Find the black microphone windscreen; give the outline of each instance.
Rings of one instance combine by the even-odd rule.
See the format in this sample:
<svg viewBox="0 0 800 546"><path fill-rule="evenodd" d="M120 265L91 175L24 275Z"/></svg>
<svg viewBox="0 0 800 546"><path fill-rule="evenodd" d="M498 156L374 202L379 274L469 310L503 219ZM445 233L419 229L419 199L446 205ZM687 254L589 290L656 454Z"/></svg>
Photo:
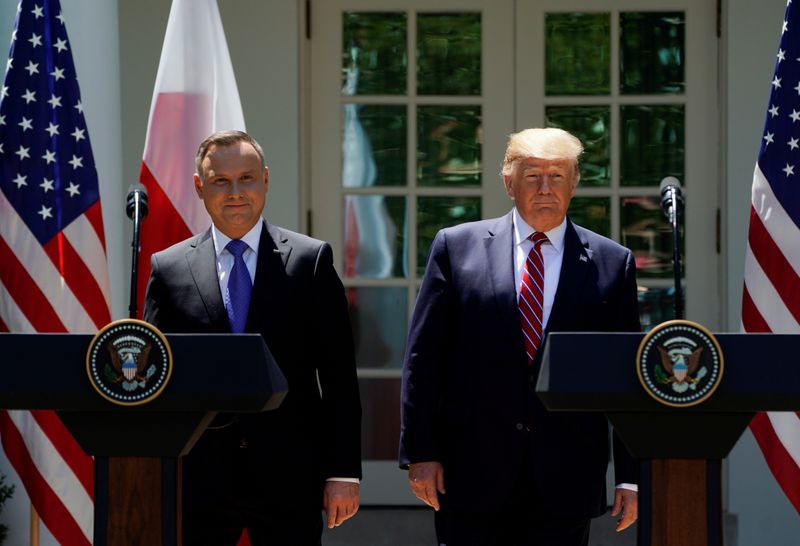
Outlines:
<svg viewBox="0 0 800 546"><path fill-rule="evenodd" d="M129 218L132 219L135 212L137 196L139 203L139 208L142 219L148 214L148 200L146 188L142 185L132 185L126 199L126 213Z"/></svg>

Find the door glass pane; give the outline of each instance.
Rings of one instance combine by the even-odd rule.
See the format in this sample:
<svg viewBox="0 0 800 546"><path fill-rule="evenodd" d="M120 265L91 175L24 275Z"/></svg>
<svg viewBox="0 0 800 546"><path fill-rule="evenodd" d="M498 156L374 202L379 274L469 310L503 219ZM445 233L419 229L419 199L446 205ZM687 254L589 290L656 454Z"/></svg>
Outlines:
<svg viewBox="0 0 800 546"><path fill-rule="evenodd" d="M449 14L420 14L417 20L417 75L418 95L481 95L481 13L451 13Z"/></svg>
<svg viewBox="0 0 800 546"><path fill-rule="evenodd" d="M670 226L662 212L659 197L621 197L621 219L622 244L630 249L634 253L637 270L637 277L642 278L664 277L671 278L673 273L672 264L672 235ZM681 248L682 264L685 268L684 238L681 234ZM683 234L683 218L681 218L679 228Z"/></svg>
<svg viewBox="0 0 800 546"><path fill-rule="evenodd" d="M465 106L418 106L418 122L417 181L420 186L481 186L481 105L467 105Z"/></svg>
<svg viewBox="0 0 800 546"><path fill-rule="evenodd" d="M400 429L400 378L359 378L359 385L362 407L369 410L363 412L362 421L362 458L366 460L373 460L386 459L396 460L398 455Z"/></svg>
<svg viewBox="0 0 800 546"><path fill-rule="evenodd" d="M359 367L378 368L401 368L404 353L407 324L407 287L347 287L347 295L356 351L356 362Z"/></svg>
<svg viewBox="0 0 800 546"><path fill-rule="evenodd" d="M345 195L343 222L344 220L343 276L350 278L357 277L372 278L405 277L407 272L407 265L405 257L405 243L407 238L406 213L406 198L399 196L367 195Z"/></svg>
<svg viewBox="0 0 800 546"><path fill-rule="evenodd" d="M345 11L343 15L343 24L342 65L343 69L342 86L342 93L346 95L357 95L380 94L389 95L406 94L407 53L406 39L407 25L407 17L405 13L370 13Z"/></svg>
<svg viewBox="0 0 800 546"><path fill-rule="evenodd" d="M685 14L681 12L633 12L635 13L620 13L620 93L628 94L682 93L685 88L684 68L685 64Z"/></svg>
<svg viewBox="0 0 800 546"><path fill-rule="evenodd" d="M621 107L621 186L657 186L665 176L675 176L685 184L684 177L685 127L684 105L629 105Z"/></svg>
<svg viewBox="0 0 800 546"><path fill-rule="evenodd" d="M406 128L407 124L407 108L403 105L379 105L345 104L343 108L342 163L342 183L344 187L387 186L401 186L406 184L407 152Z"/></svg>
<svg viewBox="0 0 800 546"><path fill-rule="evenodd" d="M574 197L571 202L568 213L571 220L577 224L607 237L611 237L611 223L610 198L606 197Z"/></svg>
<svg viewBox="0 0 800 546"><path fill-rule="evenodd" d="M581 175L580 184L584 186L609 186L611 177L610 166L611 161L610 152L610 106L547 106L546 111L546 125L563 129L573 134L581 140L584 145L585 149L580 159Z"/></svg>
<svg viewBox="0 0 800 546"><path fill-rule="evenodd" d="M425 267L430 246L438 230L465 222L479 220L481 216L481 201L479 197L449 197L419 197L417 203L418 216L417 221L417 271L420 278L424 273Z"/></svg>
<svg viewBox="0 0 800 546"><path fill-rule="evenodd" d="M585 95L610 94L610 13L547 13L545 17L545 95ZM531 52L520 52L524 55Z"/></svg>
<svg viewBox="0 0 800 546"><path fill-rule="evenodd" d="M674 311L675 291L674 287L664 288L656 288L643 286L639 286L638 294L640 318L643 331L647 332L655 326L665 321L674 319L675 315ZM681 290L684 292L684 303L685 301L685 290Z"/></svg>

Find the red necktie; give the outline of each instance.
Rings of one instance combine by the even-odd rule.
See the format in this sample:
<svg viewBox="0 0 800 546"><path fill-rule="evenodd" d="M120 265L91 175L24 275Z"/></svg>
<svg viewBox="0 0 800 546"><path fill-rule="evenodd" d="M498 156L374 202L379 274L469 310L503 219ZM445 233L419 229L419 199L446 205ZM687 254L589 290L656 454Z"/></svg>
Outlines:
<svg viewBox="0 0 800 546"><path fill-rule="evenodd" d="M534 243L523 268L519 299L520 317L526 352L528 357L528 365L532 364L538 349L541 345L543 328L544 274L544 264L540 246L548 240L546 234L536 231L530 238Z"/></svg>

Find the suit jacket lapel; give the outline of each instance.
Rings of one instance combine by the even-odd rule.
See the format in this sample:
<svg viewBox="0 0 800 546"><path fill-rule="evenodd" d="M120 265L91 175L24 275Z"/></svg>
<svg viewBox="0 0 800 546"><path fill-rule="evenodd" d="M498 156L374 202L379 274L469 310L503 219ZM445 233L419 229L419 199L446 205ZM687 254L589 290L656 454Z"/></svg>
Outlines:
<svg viewBox="0 0 800 546"><path fill-rule="evenodd" d="M550 316L545 333L558 330L561 324L569 321L570 309L574 308L580 296L585 279L592 257L592 250L588 248L588 243L580 237L572 222L568 219L565 237L562 264L559 281Z"/></svg>
<svg viewBox="0 0 800 546"><path fill-rule="evenodd" d="M519 347L520 359L524 358L524 347L519 319L519 311L515 284L514 265L515 261L512 216L513 211L499 219L483 240L486 252L486 260L495 301L501 322L500 326L510 337L511 347Z"/></svg>
<svg viewBox="0 0 800 546"><path fill-rule="evenodd" d="M282 233L280 229L272 225L265 223L263 227L258 250L258 254L254 285L249 308L246 332L260 332L268 329L264 322L277 315L268 310L280 308L279 300L286 295L286 274L285 267L293 248Z"/></svg>
<svg viewBox="0 0 800 546"><path fill-rule="evenodd" d="M219 329L224 330L230 327L219 286L219 281L216 270L217 264L211 229L201 235L192 243L192 247L187 253L186 257L191 274L212 323Z"/></svg>

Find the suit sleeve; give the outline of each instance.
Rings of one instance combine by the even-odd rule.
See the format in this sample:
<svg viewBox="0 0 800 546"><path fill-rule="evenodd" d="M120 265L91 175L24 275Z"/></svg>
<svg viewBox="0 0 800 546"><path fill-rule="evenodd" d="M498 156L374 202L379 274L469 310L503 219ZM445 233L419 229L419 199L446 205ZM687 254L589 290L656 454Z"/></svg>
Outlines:
<svg viewBox="0 0 800 546"><path fill-rule="evenodd" d="M632 253L628 251L625 264L621 298L619 308L618 331L627 332L641 332L641 327L638 308L638 295L635 262ZM639 462L631 456L616 432L613 431L613 444L615 475L615 483L639 484Z"/></svg>
<svg viewBox="0 0 800 546"><path fill-rule="evenodd" d="M165 297L165 287L162 279L156 254L151 255L151 274L147 285L144 303L143 320L159 328L164 329L164 324L163 319L167 300Z"/></svg>
<svg viewBox="0 0 800 546"><path fill-rule="evenodd" d="M401 468L406 468L411 463L431 461L442 461L438 444L439 432L438 427L444 372L450 354L449 345L450 335L448 318L451 293L451 270L445 232L440 230L432 244L424 277L412 316L404 363L401 396L401 427L399 461Z"/></svg>
<svg viewBox="0 0 800 546"><path fill-rule="evenodd" d="M361 408L356 370L353 339L344 287L334 268L331 247L325 242L318 251L313 284L317 338L321 341L317 346L325 348L325 355L321 355L318 361L318 375L325 419L323 426L325 457L324 477L361 477Z"/></svg>

